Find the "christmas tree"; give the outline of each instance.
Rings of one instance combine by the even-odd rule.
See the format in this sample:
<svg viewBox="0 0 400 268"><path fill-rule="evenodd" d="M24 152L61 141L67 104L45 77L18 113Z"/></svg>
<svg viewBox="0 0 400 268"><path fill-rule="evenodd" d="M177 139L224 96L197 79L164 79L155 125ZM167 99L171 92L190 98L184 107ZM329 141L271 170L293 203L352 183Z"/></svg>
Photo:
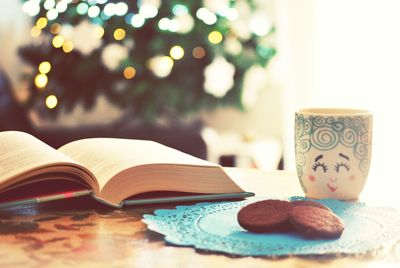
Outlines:
<svg viewBox="0 0 400 268"><path fill-rule="evenodd" d="M202 109L213 109L221 105L229 105L242 109L242 86L245 72L254 65L266 66L276 51L268 43L268 35L274 30L265 14L254 14L256 7L253 2L224 0L216 1L144 0L140 1L84 0L30 0L24 1L23 10L32 17L34 25L31 30L31 34L34 38L31 44L20 49L20 56L36 69L31 79L30 95L27 106L54 115L62 109L69 110L79 103L83 103L87 108L92 107L98 95L104 94L110 102L132 112L135 117L147 122L163 116L187 115Z"/></svg>

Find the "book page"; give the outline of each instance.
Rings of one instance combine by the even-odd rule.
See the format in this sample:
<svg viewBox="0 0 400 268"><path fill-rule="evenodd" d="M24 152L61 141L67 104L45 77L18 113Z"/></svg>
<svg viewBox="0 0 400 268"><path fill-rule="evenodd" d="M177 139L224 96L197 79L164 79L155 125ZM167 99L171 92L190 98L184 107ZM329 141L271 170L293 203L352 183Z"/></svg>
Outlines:
<svg viewBox="0 0 400 268"><path fill-rule="evenodd" d="M201 166L219 166L195 157L152 141L127 139L105 138L93 138L72 142L61 147L59 151L80 163L91 171L96 177L101 189L113 176L122 171L135 166L149 164L175 164Z"/></svg>
<svg viewBox="0 0 400 268"><path fill-rule="evenodd" d="M76 162L38 139L27 133L16 131L7 131L3 132L0 132L0 186L9 180L21 174L32 170L38 167L55 163L72 163L77 164Z"/></svg>

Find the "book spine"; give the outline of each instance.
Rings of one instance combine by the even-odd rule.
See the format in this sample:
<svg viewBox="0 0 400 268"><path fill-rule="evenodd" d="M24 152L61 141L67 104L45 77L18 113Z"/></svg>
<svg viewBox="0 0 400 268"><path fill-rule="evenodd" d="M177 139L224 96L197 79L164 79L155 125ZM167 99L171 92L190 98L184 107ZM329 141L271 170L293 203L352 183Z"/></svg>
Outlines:
<svg viewBox="0 0 400 268"><path fill-rule="evenodd" d="M116 208L122 208L123 204L124 203L117 204L111 203L95 195L96 194L92 192L92 197L99 202L105 205L110 206Z"/></svg>
<svg viewBox="0 0 400 268"><path fill-rule="evenodd" d="M81 190L83 191L78 191L59 193L56 194L37 197L32 198L24 199L8 202L0 203L0 209L24 205L29 205L41 203L58 200L71 198L88 195L92 193L92 191L90 190Z"/></svg>
<svg viewBox="0 0 400 268"><path fill-rule="evenodd" d="M251 192L241 192L239 193L234 193L212 194L205 194L189 196L166 197L162 198L151 198L132 200L127 200L123 201L123 205L136 205L153 204L168 203L183 202L206 201L220 201L232 199L240 199L255 196L255 194Z"/></svg>

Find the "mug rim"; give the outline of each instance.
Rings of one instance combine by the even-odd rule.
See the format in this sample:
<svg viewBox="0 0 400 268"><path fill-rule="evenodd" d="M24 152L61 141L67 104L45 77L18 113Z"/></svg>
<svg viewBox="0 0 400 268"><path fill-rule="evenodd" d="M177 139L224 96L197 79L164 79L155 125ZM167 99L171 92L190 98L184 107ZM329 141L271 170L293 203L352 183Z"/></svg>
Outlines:
<svg viewBox="0 0 400 268"><path fill-rule="evenodd" d="M298 110L297 114L298 113L308 115L323 115L338 116L342 116L346 115L350 116L359 115L371 115L371 112L367 110L362 109L346 108L305 108Z"/></svg>

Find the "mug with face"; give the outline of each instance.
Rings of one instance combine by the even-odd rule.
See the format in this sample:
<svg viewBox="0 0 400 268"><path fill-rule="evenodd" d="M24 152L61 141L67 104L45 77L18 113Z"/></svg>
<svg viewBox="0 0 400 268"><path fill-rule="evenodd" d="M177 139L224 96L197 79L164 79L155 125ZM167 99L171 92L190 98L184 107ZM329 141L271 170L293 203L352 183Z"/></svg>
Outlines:
<svg viewBox="0 0 400 268"><path fill-rule="evenodd" d="M296 164L297 173L304 192L307 197L320 199L321 198L334 198L344 200L350 200L357 199L363 188L367 177L370 164L372 133L372 115L369 111L353 109L345 109L314 108L310 109L303 109L295 113L295 142Z"/></svg>

